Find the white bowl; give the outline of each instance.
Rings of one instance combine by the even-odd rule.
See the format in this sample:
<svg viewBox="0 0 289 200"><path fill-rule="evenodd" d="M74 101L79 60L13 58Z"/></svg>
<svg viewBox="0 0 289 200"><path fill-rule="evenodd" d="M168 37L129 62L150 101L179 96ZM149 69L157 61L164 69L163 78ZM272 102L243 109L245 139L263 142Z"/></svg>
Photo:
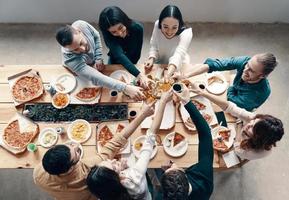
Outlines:
<svg viewBox="0 0 289 200"><path fill-rule="evenodd" d="M91 127L89 123L85 120L81 119L76 119L78 120L73 121L69 126L67 130L67 132L68 138L74 142L79 143L83 143L87 141L90 137L92 133ZM77 138L78 134L80 136ZM74 134L73 132L74 130ZM81 136L82 135L84 136Z"/></svg>
<svg viewBox="0 0 289 200"><path fill-rule="evenodd" d="M67 94L57 93L53 95L52 100L52 104L55 108L60 109L62 109L68 106L70 102L70 96ZM65 104L61 106L56 105L55 102L55 98L60 95L62 95L66 96L67 100L68 99L66 103L67 104Z"/></svg>
<svg viewBox="0 0 289 200"><path fill-rule="evenodd" d="M44 147L48 148L51 147L56 144L56 143L58 139L58 134L57 134L55 129L53 128L46 128L42 130L39 135L38 140L39 144Z"/></svg>
<svg viewBox="0 0 289 200"><path fill-rule="evenodd" d="M138 142L142 142L144 141L146 136L145 135L141 135L143 136L140 136L134 140L132 149L135 156L138 158L140 157L140 150L142 149L138 150L135 148L135 144ZM157 141L155 144L156 146L155 146L151 155L150 159L154 158L157 153Z"/></svg>

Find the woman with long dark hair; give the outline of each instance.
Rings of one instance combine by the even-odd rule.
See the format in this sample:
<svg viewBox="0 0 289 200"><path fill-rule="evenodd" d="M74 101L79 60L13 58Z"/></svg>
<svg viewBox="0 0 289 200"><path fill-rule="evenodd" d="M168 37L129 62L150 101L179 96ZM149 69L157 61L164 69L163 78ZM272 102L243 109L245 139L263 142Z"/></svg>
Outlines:
<svg viewBox="0 0 289 200"><path fill-rule="evenodd" d="M108 54L109 58L109 64L121 64L134 76L140 79L141 84L145 86L147 85L147 77L140 72L135 65L138 61L141 55L141 51L143 42L143 25L136 21L129 18L120 8L115 6L111 6L104 9L101 13L99 17L99 28L101 29L104 39L106 46L110 49Z"/></svg>
<svg viewBox="0 0 289 200"><path fill-rule="evenodd" d="M150 46L149 56L145 64L145 69L152 69L153 63L168 64L168 73L167 77L171 77L176 70L181 70L182 64L189 64L190 60L189 56L187 52L193 36L192 28L186 27L181 13L178 7L173 5L167 5L162 11L159 17L159 19L155 22L153 31L150 42Z"/></svg>

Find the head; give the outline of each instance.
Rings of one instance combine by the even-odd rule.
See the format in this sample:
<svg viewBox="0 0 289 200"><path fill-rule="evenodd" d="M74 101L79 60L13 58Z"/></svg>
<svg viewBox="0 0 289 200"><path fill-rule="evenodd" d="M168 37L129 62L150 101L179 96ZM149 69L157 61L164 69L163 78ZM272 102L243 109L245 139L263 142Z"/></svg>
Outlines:
<svg viewBox="0 0 289 200"><path fill-rule="evenodd" d="M101 13L99 19L99 26L102 32L109 32L112 36L117 37L124 38L128 35L129 31L129 27L131 26L132 21L120 8L115 6L111 6L104 9Z"/></svg>
<svg viewBox="0 0 289 200"><path fill-rule="evenodd" d="M161 179L161 183L163 191L163 199L166 200L185 200L188 198L189 190L189 185L188 180L185 173L183 169L178 167L175 163L173 163L170 168L167 169L163 175Z"/></svg>
<svg viewBox="0 0 289 200"><path fill-rule="evenodd" d="M269 53L261 53L263 54L258 54L253 56L248 62L246 65L242 75L242 79L246 82L250 83L254 83L258 82L262 79L267 77L274 69L277 66L278 62L277 63L276 58L273 54Z"/></svg>
<svg viewBox="0 0 289 200"><path fill-rule="evenodd" d="M284 133L283 124L281 120L274 117L270 115L265 115L259 114L247 124L243 127L243 133L248 136L248 139L243 140L241 143L241 147L244 149L266 150L270 150L273 146L276 146L276 142L281 140L282 137Z"/></svg>
<svg viewBox="0 0 289 200"><path fill-rule="evenodd" d="M89 48L89 45L87 40L83 34L80 30L73 27L69 25L66 25L66 26L59 28L56 33L56 39L61 46L66 48L75 53L83 53L88 52Z"/></svg>
<svg viewBox="0 0 289 200"><path fill-rule="evenodd" d="M175 35L179 35L185 28L185 25L183 20L182 15L178 7L177 7L173 5L167 5L162 11L159 17L159 22L158 27L164 35L166 38L170 39L174 37Z"/></svg>
<svg viewBox="0 0 289 200"><path fill-rule="evenodd" d="M113 199L118 200L127 200L131 199L125 187L121 184L119 174L113 170L105 166L96 166L94 167L93 167L88 175L87 180L87 184L90 191L93 194L98 198L104 200L109 200Z"/></svg>
<svg viewBox="0 0 289 200"><path fill-rule="evenodd" d="M64 174L68 172L73 169L73 166L77 164L80 159L81 151L78 144L72 143L71 144L61 145L57 145L48 150L45 154L42 160L42 164L45 171L52 175L59 175Z"/></svg>

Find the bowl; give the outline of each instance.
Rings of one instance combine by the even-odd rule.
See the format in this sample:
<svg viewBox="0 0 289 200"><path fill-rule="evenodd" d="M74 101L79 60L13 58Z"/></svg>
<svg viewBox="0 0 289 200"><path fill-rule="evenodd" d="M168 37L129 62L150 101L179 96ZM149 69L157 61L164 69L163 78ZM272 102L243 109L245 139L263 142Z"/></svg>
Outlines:
<svg viewBox="0 0 289 200"><path fill-rule="evenodd" d="M91 127L89 123L85 120L81 119L76 119L78 120L73 121L69 126L67 130L67 134L69 139L74 142L81 143L83 143L87 141L90 137L92 133Z"/></svg>
<svg viewBox="0 0 289 200"><path fill-rule="evenodd" d="M144 141L146 136L145 135L141 135L143 136L140 136L134 140L132 149L135 156L138 158L140 157L140 151L142 147L142 145ZM156 142L151 155L150 159L154 158L157 153L157 142Z"/></svg>
<svg viewBox="0 0 289 200"><path fill-rule="evenodd" d="M57 134L55 129L53 128L46 128L42 130L39 135L38 140L39 144L44 147L47 148L51 147L56 144L56 143L58 139L58 134Z"/></svg>
<svg viewBox="0 0 289 200"><path fill-rule="evenodd" d="M67 94L59 93L57 93L53 95L52 100L52 104L55 108L60 109L62 109L68 106L70 102L70 96Z"/></svg>

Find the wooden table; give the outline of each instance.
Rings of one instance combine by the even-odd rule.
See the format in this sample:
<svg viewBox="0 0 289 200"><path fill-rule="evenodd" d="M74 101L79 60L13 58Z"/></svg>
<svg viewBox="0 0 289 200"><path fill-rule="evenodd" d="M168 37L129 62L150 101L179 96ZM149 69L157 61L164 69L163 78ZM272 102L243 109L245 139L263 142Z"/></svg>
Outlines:
<svg viewBox="0 0 289 200"><path fill-rule="evenodd" d="M34 69L39 72L44 84L48 84L52 79L60 74L69 72L65 68L60 65L0 65L0 131L2 132L11 117L14 116L17 111L22 113L23 105L15 108L9 88L7 77L26 70L29 69ZM158 152L154 159L151 160L149 167L153 168L157 168L170 159L177 163L181 167L188 167L197 162L198 160L198 137L196 132L188 131L181 121L181 119L178 111L176 111L176 121L175 125L172 129L164 131L158 131L162 139L169 133L173 131L178 131L187 137L189 142L189 146L188 150L184 156L177 158L172 158L165 153L162 146L158 146ZM32 168L41 161L43 154L48 150L39 145L38 144L38 149L35 154L27 151L19 155L14 155L2 148L0 148L0 168ZM82 144L84 151L84 158L88 158L92 156L96 153L96 124L91 124L93 132L92 137L86 142ZM226 169L219 153L215 152L214 161L214 169ZM141 106L141 102L133 102L126 97L122 100L128 102L129 109L139 110ZM111 65L106 67L104 74L108 75L116 70L125 69L119 65ZM41 102L51 102L51 96L47 92L40 98L33 101L34 103ZM138 136L145 134L145 130L141 130L139 126L131 137L131 142ZM56 127L60 125L56 123L38 123L41 130L46 127ZM103 89L102 97L100 102L107 102L109 98L108 97L109 89ZM62 144L68 140L67 136L63 135L58 140L58 144ZM229 115L226 115L227 122L235 123L235 118ZM214 111L220 111L220 108L213 104ZM69 123L62 123L61 126L67 127ZM225 94L223 94L223 95L225 99ZM37 141L36 137L35 141Z"/></svg>

